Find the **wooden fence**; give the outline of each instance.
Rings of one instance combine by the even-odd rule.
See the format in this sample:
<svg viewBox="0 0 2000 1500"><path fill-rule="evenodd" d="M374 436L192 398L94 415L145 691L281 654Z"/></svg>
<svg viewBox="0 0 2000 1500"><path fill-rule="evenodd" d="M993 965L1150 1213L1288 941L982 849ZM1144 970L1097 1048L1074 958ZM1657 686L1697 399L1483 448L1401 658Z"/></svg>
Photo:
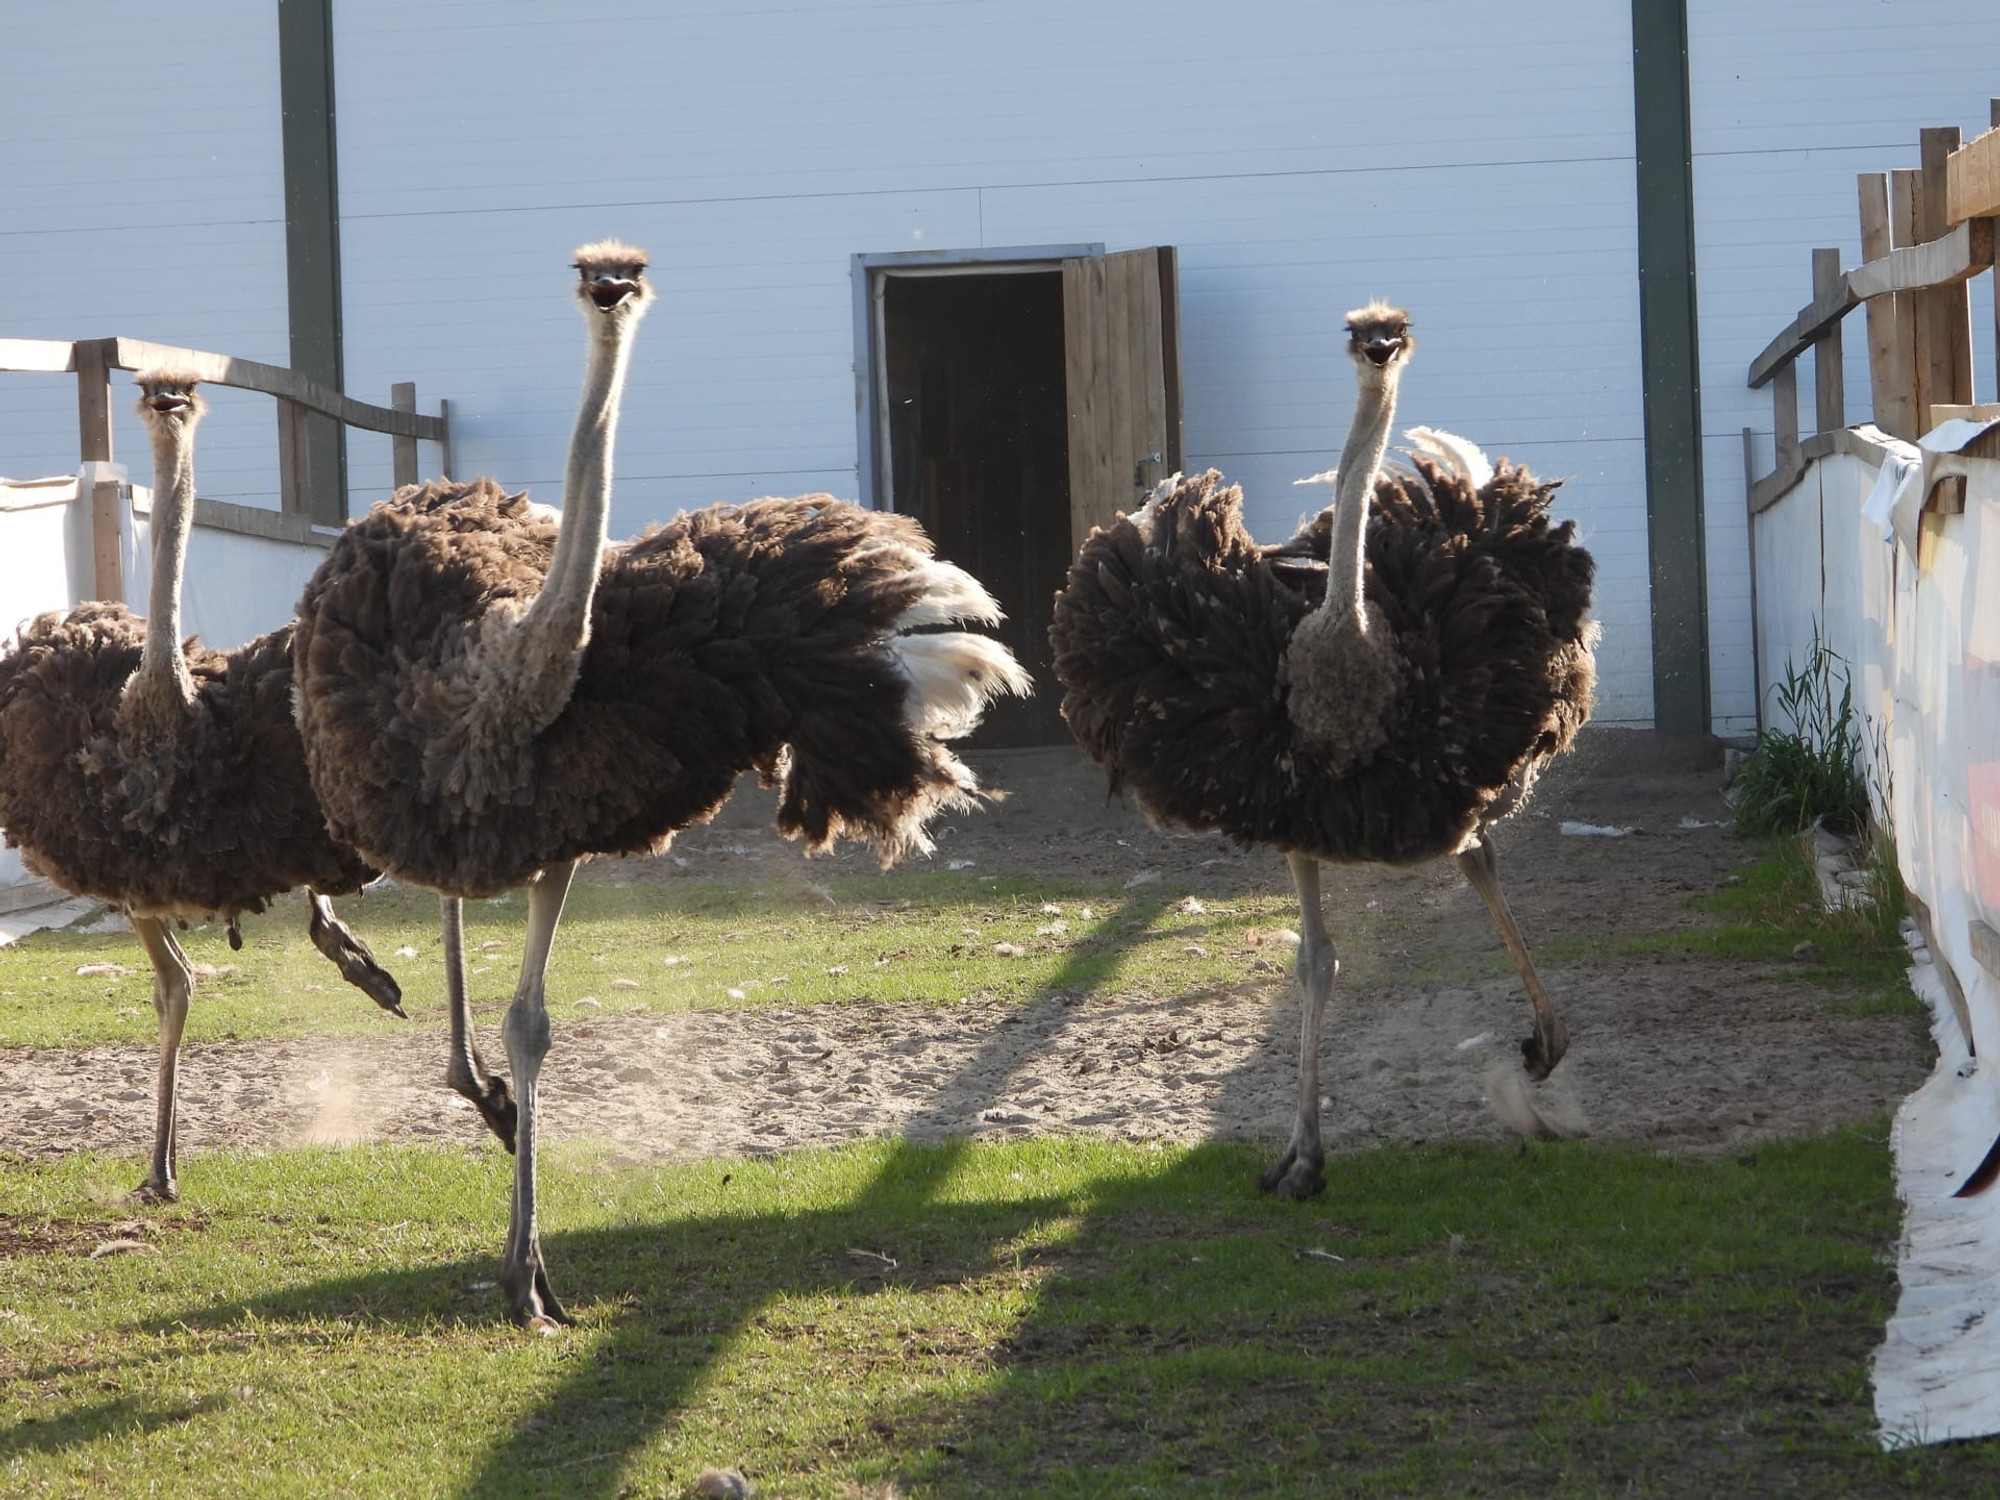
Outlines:
<svg viewBox="0 0 2000 1500"><path fill-rule="evenodd" d="M1811 459L1854 447L1845 413L1842 319L1865 304L1874 429L1913 442L1932 426L1972 405L1974 350L1984 344L2000 359L2000 321L1982 337L1971 328L1968 281L1992 270L2000 209L2000 103L1990 104L1994 128L1963 146L1956 126L1921 131L1918 168L1861 174L1858 183L1863 264L1843 272L1838 249L1812 251L1812 301L1751 361L1748 384L1773 389L1776 461L1770 474L1757 474L1751 428L1743 431L1750 514L1754 517L1799 481ZM1797 360L1810 349L1814 354L1815 432L1801 439ZM1945 480L1933 502L1941 508L1962 509L1963 480Z"/></svg>
<svg viewBox="0 0 2000 1500"><path fill-rule="evenodd" d="M307 545L326 546L325 516L344 514L345 497L322 498L316 510L306 480L304 428L309 413L329 417L349 428L387 434L392 440L394 482L400 487L419 478L418 441L429 440L441 446L440 473L450 471L449 403L441 400L437 416L417 412L415 383L396 383L388 408L357 401L288 369L225 355L125 338L72 341L0 339L0 372L75 374L78 404L78 456L81 464L110 463L113 457L111 372L165 366L189 372L206 383L260 392L275 397L279 439L279 510L207 500L197 501L196 525ZM115 481L99 481L92 486L91 507L96 599L124 598L120 553L119 488Z"/></svg>

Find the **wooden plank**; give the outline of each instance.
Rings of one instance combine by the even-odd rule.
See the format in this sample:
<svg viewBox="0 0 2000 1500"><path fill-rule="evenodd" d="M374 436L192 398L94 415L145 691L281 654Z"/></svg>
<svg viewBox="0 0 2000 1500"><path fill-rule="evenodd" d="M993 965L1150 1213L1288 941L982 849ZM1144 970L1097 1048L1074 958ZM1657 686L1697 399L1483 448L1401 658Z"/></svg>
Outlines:
<svg viewBox="0 0 2000 1500"><path fill-rule="evenodd" d="M439 476L448 479L453 472L450 433L451 418L449 399L441 398L439 402L439 423L440 431L436 440L440 447L440 457Z"/></svg>
<svg viewBox="0 0 2000 1500"><path fill-rule="evenodd" d="M1912 380L1903 298L1884 295L1866 303L1873 418L1878 425L1892 435L1908 438L1913 427ZM1867 264L1883 261L1894 248L1889 174L1865 173L1857 177L1862 253ZM1850 290L1854 290L1854 272L1845 277Z"/></svg>
<svg viewBox="0 0 2000 1500"><path fill-rule="evenodd" d="M197 499L194 518L195 527L327 549L331 547L338 532L315 526L305 516L221 501Z"/></svg>
<svg viewBox="0 0 2000 1500"><path fill-rule="evenodd" d="M305 411L298 403L282 397L275 401L278 442L280 512L300 516L310 515L310 508L307 481L307 437L305 429Z"/></svg>
<svg viewBox="0 0 2000 1500"><path fill-rule="evenodd" d="M0 338L0 371L31 373L67 373L74 370L74 345L69 341Z"/></svg>
<svg viewBox="0 0 2000 1500"><path fill-rule="evenodd" d="M1844 379L1844 359L1841 324L1837 320L1816 338L1814 377L1817 432L1845 428ZM1838 291L1844 295L1848 290L1840 264L1840 251L1836 248L1818 248L1813 251L1814 301Z"/></svg>
<svg viewBox="0 0 2000 1500"><path fill-rule="evenodd" d="M124 502L122 485L114 480L100 480L91 485L91 516L94 598L104 601L122 601L124 597L122 562L121 513Z"/></svg>
<svg viewBox="0 0 2000 1500"><path fill-rule="evenodd" d="M1927 431L1932 424L1929 407L1941 403L1964 403L1972 401L1972 385L1969 289L1960 281L1947 285L1934 285L1919 293L1920 348L1926 365L1921 373L1926 394L1920 414ZM1928 244L1943 238L1951 227L1946 216L1945 168L1950 154L1960 146L1961 133L1957 127L1934 127L1920 131L1921 165L1916 206L1918 244ZM1970 242L1984 229L1987 249L1985 264L1991 264L1990 226L1982 220L1960 225Z"/></svg>
<svg viewBox="0 0 2000 1500"><path fill-rule="evenodd" d="M1750 366L1749 384L1753 388L1762 387L1781 366L1794 360L1808 348L1830 327L1837 328L1840 320L1862 300L1844 278L1801 311L1788 326L1761 351Z"/></svg>
<svg viewBox="0 0 2000 1500"><path fill-rule="evenodd" d="M1945 213L1948 222L1953 225L1975 217L2000 215L2000 123L1949 155L1945 165Z"/></svg>
<svg viewBox="0 0 2000 1500"><path fill-rule="evenodd" d="M1809 466L1809 461L1799 447L1787 458L1782 458L1774 472L1751 485L1748 503L1753 516L1767 509L1802 480Z"/></svg>
<svg viewBox="0 0 2000 1500"><path fill-rule="evenodd" d="M1992 351L1996 382L1993 393L2000 399L2000 272L1997 272L1991 285L1994 320ZM2000 96L1989 100L1989 116L1991 124L1996 130L2000 130ZM1987 217L1988 234L1995 240L1996 249L2000 249L2000 217Z"/></svg>
<svg viewBox="0 0 2000 1500"><path fill-rule="evenodd" d="M1157 247L1161 328L1162 390L1165 413L1165 468L1168 474L1185 470L1185 457L1180 348L1180 321L1178 305L1178 259L1176 246Z"/></svg>
<svg viewBox="0 0 2000 1500"><path fill-rule="evenodd" d="M1072 545L1080 545L1092 527L1108 524L1116 513L1134 508L1146 479L1164 473L1170 416L1166 387L1160 251L1154 248L1101 256L1068 258L1063 261L1065 366L1067 392Z"/></svg>
<svg viewBox="0 0 2000 1500"><path fill-rule="evenodd" d="M1864 299L1928 289L1951 289L1993 265L1994 239L1990 218L1965 222L1933 241L1900 247L1846 273L1847 283L1857 297Z"/></svg>
<svg viewBox="0 0 2000 1500"><path fill-rule="evenodd" d="M110 462L113 458L112 398L109 382L111 340L85 340L74 345L74 366L77 378L79 426L79 457L84 462Z"/></svg>
<svg viewBox="0 0 2000 1500"><path fill-rule="evenodd" d="M1968 922L1968 939L1974 958L1996 979L2000 979L2000 932L1982 919L1974 918Z"/></svg>
<svg viewBox="0 0 2000 1500"><path fill-rule="evenodd" d="M1773 385L1774 435L1777 461L1781 469L1799 450L1799 416L1796 363L1789 363L1779 368Z"/></svg>
<svg viewBox="0 0 2000 1500"><path fill-rule="evenodd" d="M114 351L114 340L81 340L73 346L78 398L79 458L84 464L112 462L115 450L108 365ZM120 488L118 482L99 479L91 484L91 524L94 598L106 601L123 600Z"/></svg>
<svg viewBox="0 0 2000 1500"><path fill-rule="evenodd" d="M171 364L191 371L200 380L288 399L305 409L365 430L437 441L444 441L443 419L413 412L404 412L357 401L307 378L290 369L213 353L122 338L115 340L117 354L109 363L120 369L141 369L150 365Z"/></svg>
<svg viewBox="0 0 2000 1500"><path fill-rule="evenodd" d="M418 440L414 435L399 435L392 437L392 483L396 489L417 483L419 474ZM391 406L394 410L413 413L416 409L416 388L414 382L398 382L391 386Z"/></svg>

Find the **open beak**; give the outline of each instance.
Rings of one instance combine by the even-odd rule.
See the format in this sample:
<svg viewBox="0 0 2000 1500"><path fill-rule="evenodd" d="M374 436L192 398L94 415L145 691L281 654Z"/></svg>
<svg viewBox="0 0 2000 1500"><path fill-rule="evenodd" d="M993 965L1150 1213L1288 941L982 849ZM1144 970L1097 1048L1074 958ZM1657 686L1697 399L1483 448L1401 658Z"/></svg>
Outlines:
<svg viewBox="0 0 2000 1500"><path fill-rule="evenodd" d="M586 291L592 302L600 311L608 313L616 308L628 298L637 294L639 288L636 279L606 275L599 275L586 282Z"/></svg>
<svg viewBox="0 0 2000 1500"><path fill-rule="evenodd" d="M1402 349L1404 342L1401 337L1371 339L1364 347L1365 358L1378 367L1385 366L1396 353Z"/></svg>

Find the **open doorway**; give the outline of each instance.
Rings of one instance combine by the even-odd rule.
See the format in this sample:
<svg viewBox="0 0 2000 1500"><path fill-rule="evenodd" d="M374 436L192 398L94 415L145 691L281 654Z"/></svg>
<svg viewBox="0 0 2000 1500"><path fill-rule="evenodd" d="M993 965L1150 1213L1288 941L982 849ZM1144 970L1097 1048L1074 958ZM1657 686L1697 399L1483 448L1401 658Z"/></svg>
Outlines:
<svg viewBox="0 0 2000 1500"><path fill-rule="evenodd" d="M860 365L861 487L870 503L917 517L945 557L976 574L1008 614L999 636L1035 678L1035 696L996 704L972 743L992 748L1066 742L1047 637L1055 595L1087 530L1134 504L1146 486L1181 466L1174 262L1170 247L1105 255L1097 245L1019 252L975 251L856 257L857 333L869 357Z"/></svg>
<svg viewBox="0 0 2000 1500"><path fill-rule="evenodd" d="M944 556L979 577L1007 611L999 635L1037 681L1033 698L1001 700L989 713L977 742L993 746L1043 745L1064 739L1047 640L1053 597L1070 559L1067 426L1063 369L1062 280L1059 267L1027 272L889 277L882 302L890 509L917 517Z"/></svg>

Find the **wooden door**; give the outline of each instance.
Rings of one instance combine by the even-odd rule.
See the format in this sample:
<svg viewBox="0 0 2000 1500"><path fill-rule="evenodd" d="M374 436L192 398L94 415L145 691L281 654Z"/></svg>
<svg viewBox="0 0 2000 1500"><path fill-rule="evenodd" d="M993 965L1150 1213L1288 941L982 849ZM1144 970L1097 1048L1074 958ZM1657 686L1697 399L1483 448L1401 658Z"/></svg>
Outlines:
<svg viewBox="0 0 2000 1500"><path fill-rule="evenodd" d="M1118 512L1132 510L1149 487L1183 467L1175 251L1170 246L1062 261L1070 511L1072 556L1094 526L1107 524Z"/></svg>

